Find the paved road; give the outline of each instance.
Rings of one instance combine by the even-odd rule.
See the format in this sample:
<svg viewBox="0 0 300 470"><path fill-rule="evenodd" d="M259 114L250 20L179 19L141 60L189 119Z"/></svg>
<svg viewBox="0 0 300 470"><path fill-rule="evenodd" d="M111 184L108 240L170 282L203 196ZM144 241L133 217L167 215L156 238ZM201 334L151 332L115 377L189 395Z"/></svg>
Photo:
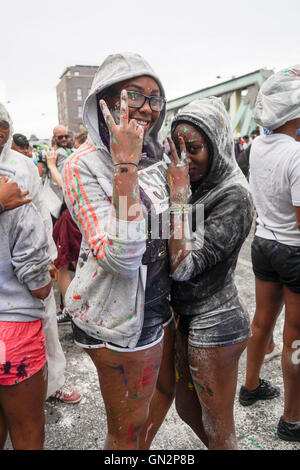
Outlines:
<svg viewBox="0 0 300 470"><path fill-rule="evenodd" d="M67 405L57 402L53 403L48 402L46 406L46 434L45 449L49 450L70 449L95 450L103 448L106 429L106 419L103 401L99 391L97 375L95 369L88 356L79 348L73 344L70 325L59 326L60 337L67 360L67 384L75 387L85 396L78 405ZM263 366L262 377L271 380L273 384L279 386L281 391L281 396L269 402L260 402L245 408L240 405L236 396L235 411L235 418L239 449L244 450L289 450L300 449L300 444L289 443L279 440L276 434L276 427L283 410L283 385L280 358L276 358ZM165 421L153 442L152 449L157 450L201 450L205 448L190 428L179 418L173 405L168 414ZM236 273L236 280L240 295L247 306L252 319L255 309L254 282L250 260L250 246L253 235L253 229L241 250ZM245 374L245 352L240 361L238 384L238 390L243 381ZM282 333L284 315L281 313L275 332L275 340L280 341Z"/></svg>

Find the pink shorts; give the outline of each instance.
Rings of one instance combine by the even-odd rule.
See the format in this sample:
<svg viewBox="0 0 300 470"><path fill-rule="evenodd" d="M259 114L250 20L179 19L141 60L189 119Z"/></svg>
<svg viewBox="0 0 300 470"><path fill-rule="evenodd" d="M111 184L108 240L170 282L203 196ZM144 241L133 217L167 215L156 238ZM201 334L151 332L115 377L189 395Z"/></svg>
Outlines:
<svg viewBox="0 0 300 470"><path fill-rule="evenodd" d="M43 330L42 322L40 319L32 322L14 322L0 321L0 386L7 386L17 384L29 378L42 369L46 362L46 347L45 336Z"/></svg>

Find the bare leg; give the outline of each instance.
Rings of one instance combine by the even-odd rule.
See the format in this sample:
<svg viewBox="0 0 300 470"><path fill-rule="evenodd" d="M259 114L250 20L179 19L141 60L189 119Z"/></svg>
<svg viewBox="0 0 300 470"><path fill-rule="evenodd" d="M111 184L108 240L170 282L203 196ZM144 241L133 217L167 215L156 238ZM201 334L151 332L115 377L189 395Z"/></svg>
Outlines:
<svg viewBox="0 0 300 470"><path fill-rule="evenodd" d="M266 354L270 354L274 349L275 345L273 334L272 334L271 338L267 347Z"/></svg>
<svg viewBox="0 0 300 470"><path fill-rule="evenodd" d="M101 392L103 397L106 409L108 431L105 442L104 450L138 450L140 434L148 417L150 402L155 391L158 374L162 357L163 341L151 348L135 352L118 352L103 348L86 350L96 366L99 378Z"/></svg>
<svg viewBox="0 0 300 470"><path fill-rule="evenodd" d="M178 330L177 329L176 340L176 384L175 399L176 409L181 419L188 424L195 433L204 444L208 448L208 439L203 426L202 417L202 410L193 382L189 367L188 358L188 337Z"/></svg>
<svg viewBox="0 0 300 470"><path fill-rule="evenodd" d="M198 396L202 409L202 420L205 432L208 439L208 448L211 450L229 450L237 448L233 411L234 401L236 391L238 370L238 363L241 355L247 344L247 340L243 342L233 345L217 348L196 348L189 345L189 364L194 386Z"/></svg>
<svg viewBox="0 0 300 470"><path fill-rule="evenodd" d="M158 430L163 422L168 411L174 399L175 387L175 370L174 366L175 344L175 325L173 321L165 327L164 334L163 355L160 368L155 392L151 401L148 418L143 428L140 438L140 450L149 449L154 438Z"/></svg>
<svg viewBox="0 0 300 470"><path fill-rule="evenodd" d="M47 383L47 377L46 370L47 366L43 366L45 367L28 379L16 385L8 386L0 386L0 403L7 425L14 450L42 450L44 442L44 429L45 421L44 406L46 397Z"/></svg>
<svg viewBox="0 0 300 470"><path fill-rule="evenodd" d="M247 350L247 368L245 388L249 390L255 390L259 385L259 377L261 368L268 345L276 323L277 318L283 306L283 290L280 283L266 282L260 280L256 277L256 312L251 326L252 332L252 336L249 340Z"/></svg>
<svg viewBox="0 0 300 470"><path fill-rule="evenodd" d="M64 299L65 298L65 294L72 280L71 274L70 273L68 269L68 265L61 267L58 271L58 280L57 280L60 291L63 298Z"/></svg>
<svg viewBox="0 0 300 470"><path fill-rule="evenodd" d="M8 434L7 426L3 411L0 405L0 450L3 450L5 445L5 444Z"/></svg>
<svg viewBox="0 0 300 470"><path fill-rule="evenodd" d="M284 420L288 422L295 422L300 420L300 369L299 352L298 355L294 345L299 348L300 332L300 294L294 293L284 286L285 309L286 310L283 338L282 366L285 395Z"/></svg>

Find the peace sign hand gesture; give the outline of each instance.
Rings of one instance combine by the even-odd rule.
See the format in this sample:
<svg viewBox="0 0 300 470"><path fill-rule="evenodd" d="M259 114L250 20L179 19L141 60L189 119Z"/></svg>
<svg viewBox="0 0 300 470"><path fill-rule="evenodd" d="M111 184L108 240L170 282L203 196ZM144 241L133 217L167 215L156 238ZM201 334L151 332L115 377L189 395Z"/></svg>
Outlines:
<svg viewBox="0 0 300 470"><path fill-rule="evenodd" d="M167 170L167 179L170 191L170 197L171 203L180 204L186 204L188 199L190 189L189 170L189 166L187 158L185 143L183 138L179 137L180 150L181 158L178 157L177 151L174 143L170 136L168 140L172 157L172 162L169 166Z"/></svg>
<svg viewBox="0 0 300 470"><path fill-rule="evenodd" d="M107 126L110 134L110 146L113 163L130 162L138 164L141 156L143 141L144 131L142 127L138 125L136 119L129 120L127 91L122 89L120 104L120 124L117 125L112 116L104 100L100 100L100 106Z"/></svg>

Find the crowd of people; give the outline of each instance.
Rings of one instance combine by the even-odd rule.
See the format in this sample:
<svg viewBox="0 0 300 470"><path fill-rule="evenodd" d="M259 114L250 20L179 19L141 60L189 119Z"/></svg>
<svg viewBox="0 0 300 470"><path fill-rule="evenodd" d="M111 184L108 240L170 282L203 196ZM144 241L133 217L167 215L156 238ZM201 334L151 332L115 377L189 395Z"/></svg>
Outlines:
<svg viewBox="0 0 300 470"><path fill-rule="evenodd" d="M221 99L215 97L201 98L182 108L173 120L170 135L163 146L160 139L160 130L165 120L166 100L163 84L146 60L135 53L109 55L99 68L84 106L83 120L86 130L75 136L62 125L54 127L50 150L32 148L25 135L13 133L13 124L5 107L0 104L0 231L2 237L0 267L0 447L4 448L8 432L14 449L43 449L45 434L45 399L52 399L75 404L81 400L80 393L65 384L65 357L58 336L58 324L71 323L75 343L88 354L96 368L107 417L106 450L148 450L173 401L179 415L191 428L208 449L238 449L234 421L234 403L240 355L247 350L247 378L239 393L239 402L244 406L278 397L279 390L260 376L261 366L268 353L274 356L273 332L279 312L285 307L282 360L284 387L284 409L276 430L280 439L300 443L300 365L293 360L295 345L300 338L300 146L298 141L300 125L300 65L277 72L264 83L259 91L254 114L258 127L248 136L235 140L229 116ZM256 311L251 325L248 309L239 296L234 277L239 252L250 231L256 213L256 228L251 250L256 292ZM53 287L56 281L60 295L60 304L58 312Z"/></svg>

